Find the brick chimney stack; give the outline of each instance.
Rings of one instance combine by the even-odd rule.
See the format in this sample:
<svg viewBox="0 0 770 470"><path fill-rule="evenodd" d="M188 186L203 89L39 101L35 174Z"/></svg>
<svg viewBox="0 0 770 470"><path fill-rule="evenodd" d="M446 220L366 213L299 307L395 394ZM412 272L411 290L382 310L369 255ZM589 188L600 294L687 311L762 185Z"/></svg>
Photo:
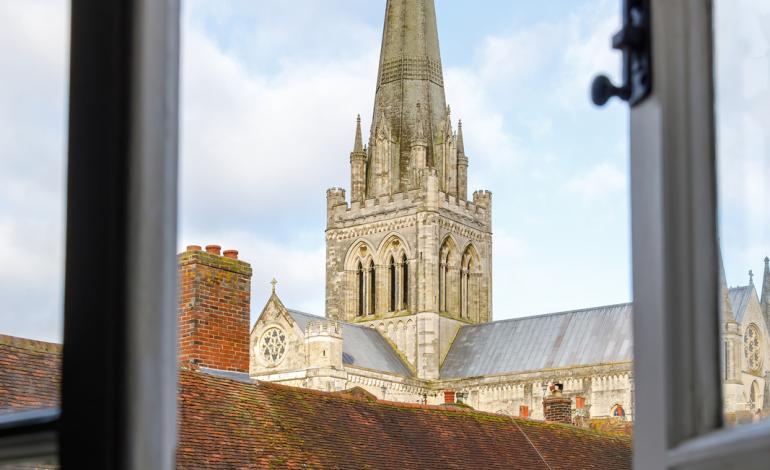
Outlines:
<svg viewBox="0 0 770 470"><path fill-rule="evenodd" d="M554 383L549 388L552 394L544 398L543 403L544 415L545 421L572 424L572 406L571 399L562 395L563 388L563 384L559 383Z"/></svg>
<svg viewBox="0 0 770 470"><path fill-rule="evenodd" d="M207 245L204 252L200 246L192 245L178 256L179 284L179 361L182 365L248 373L249 363L250 291L252 270L250 264L237 259L237 250L227 250L221 256L221 246Z"/></svg>

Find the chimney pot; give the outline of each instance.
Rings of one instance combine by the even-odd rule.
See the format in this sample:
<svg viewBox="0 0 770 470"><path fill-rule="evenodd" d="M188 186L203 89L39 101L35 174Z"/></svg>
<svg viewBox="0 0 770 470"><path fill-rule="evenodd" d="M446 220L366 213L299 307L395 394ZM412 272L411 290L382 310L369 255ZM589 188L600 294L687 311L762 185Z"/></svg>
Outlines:
<svg viewBox="0 0 770 470"><path fill-rule="evenodd" d="M556 382L558 383L553 383L549 388L553 397L562 397L563 385L564 384Z"/></svg>
<svg viewBox="0 0 770 470"><path fill-rule="evenodd" d="M197 245L189 245L186 247L186 251L202 251L202 250L201 246Z"/></svg>
<svg viewBox="0 0 770 470"><path fill-rule="evenodd" d="M231 249L223 251L223 254L225 257L236 260L238 259L238 254L239 254L238 250Z"/></svg>
<svg viewBox="0 0 770 470"><path fill-rule="evenodd" d="M207 245L206 248L206 252L217 255L221 255L221 246L217 245Z"/></svg>
<svg viewBox="0 0 770 470"><path fill-rule="evenodd" d="M445 390L444 392L445 404L454 404L455 402L455 391L453 390Z"/></svg>

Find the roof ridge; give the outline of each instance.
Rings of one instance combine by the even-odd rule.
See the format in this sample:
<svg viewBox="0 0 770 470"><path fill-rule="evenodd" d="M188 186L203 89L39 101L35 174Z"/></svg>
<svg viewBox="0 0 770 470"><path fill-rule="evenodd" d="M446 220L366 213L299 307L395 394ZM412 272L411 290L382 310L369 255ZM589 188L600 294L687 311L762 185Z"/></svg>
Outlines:
<svg viewBox="0 0 770 470"><path fill-rule="evenodd" d="M754 286L749 284L750 285L736 286L728 287L728 290L736 290L740 289L744 290L748 289L752 289L756 288Z"/></svg>
<svg viewBox="0 0 770 470"><path fill-rule="evenodd" d="M461 328L472 327L478 327L488 325L514 321L519 321L544 317L551 316L564 315L602 309L627 306L633 306L633 302L623 302L625 303L608 304L599 306L582 308L573 310L560 311L534 315L504 319L483 323L462 325Z"/></svg>
<svg viewBox="0 0 770 470"><path fill-rule="evenodd" d="M297 310L293 309L287 308L287 310L290 314L293 313L315 318L319 320L332 321L342 324L362 329L366 331L375 329L364 325L353 323L341 320L336 320Z"/></svg>
<svg viewBox="0 0 770 470"><path fill-rule="evenodd" d="M20 349L56 354L61 352L62 344L58 343L13 336L10 335L0 334L0 345L8 346Z"/></svg>

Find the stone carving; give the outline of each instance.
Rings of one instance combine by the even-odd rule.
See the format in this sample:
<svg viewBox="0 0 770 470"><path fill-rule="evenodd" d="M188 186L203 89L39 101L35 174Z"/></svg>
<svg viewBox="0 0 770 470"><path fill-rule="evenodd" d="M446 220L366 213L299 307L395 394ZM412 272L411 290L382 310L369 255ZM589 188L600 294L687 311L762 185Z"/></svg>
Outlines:
<svg viewBox="0 0 770 470"><path fill-rule="evenodd" d="M261 337L259 344L259 348L261 356L267 366L273 367L280 363L283 358L286 351L286 334L279 328L273 327L266 330Z"/></svg>
<svg viewBox="0 0 770 470"><path fill-rule="evenodd" d="M400 57L383 63L380 72L378 86L401 80L428 80L443 88L443 81L442 66L440 62L426 57Z"/></svg>

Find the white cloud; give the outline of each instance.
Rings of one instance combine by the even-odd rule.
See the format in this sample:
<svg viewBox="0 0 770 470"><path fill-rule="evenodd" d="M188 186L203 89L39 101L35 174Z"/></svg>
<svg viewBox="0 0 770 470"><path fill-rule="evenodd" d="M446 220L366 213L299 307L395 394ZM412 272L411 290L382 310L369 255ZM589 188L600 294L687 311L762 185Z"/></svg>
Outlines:
<svg viewBox="0 0 770 470"><path fill-rule="evenodd" d="M770 143L768 138L770 127L770 85L767 78L770 67L770 35L766 26L770 20L770 3L753 0L715 1L715 61L718 181L720 213L720 238L728 281L730 285L745 284L748 268L754 268L755 274L761 266L761 259L770 252Z"/></svg>
<svg viewBox="0 0 770 470"><path fill-rule="evenodd" d="M264 76L250 73L238 59L225 53L208 37L193 28L186 30L183 50L181 131L183 223L232 226L283 215L292 211L298 220L306 219L308 208L324 207L325 187L347 184L347 157L352 147L356 113L364 114L370 109L372 76L359 74L360 70L376 71L375 47L369 55L352 60L322 64L285 63L277 74Z"/></svg>
<svg viewBox="0 0 770 470"><path fill-rule="evenodd" d="M302 248L283 243L274 242L258 238L251 232L232 230L206 231L184 235L179 248L181 252L188 245L220 244L224 249L235 249L239 251L239 259L252 264L252 295L251 322L255 322L271 291L270 281L274 278L278 281L277 293L287 307L318 315L324 315L325 281L325 250L323 244Z"/></svg>
<svg viewBox="0 0 770 470"><path fill-rule="evenodd" d="M585 200L593 202L610 197L627 195L628 188L627 179L627 175L611 164L605 163L600 163L589 170L572 178L566 183L566 187L569 191L579 195Z"/></svg>
<svg viewBox="0 0 770 470"><path fill-rule="evenodd" d="M0 2L0 70L4 71L0 91L0 226L0 297L2 304L0 311L0 333L52 340L60 340L62 320L63 256L64 180L67 72L68 54L68 1L29 0L22 2Z"/></svg>

